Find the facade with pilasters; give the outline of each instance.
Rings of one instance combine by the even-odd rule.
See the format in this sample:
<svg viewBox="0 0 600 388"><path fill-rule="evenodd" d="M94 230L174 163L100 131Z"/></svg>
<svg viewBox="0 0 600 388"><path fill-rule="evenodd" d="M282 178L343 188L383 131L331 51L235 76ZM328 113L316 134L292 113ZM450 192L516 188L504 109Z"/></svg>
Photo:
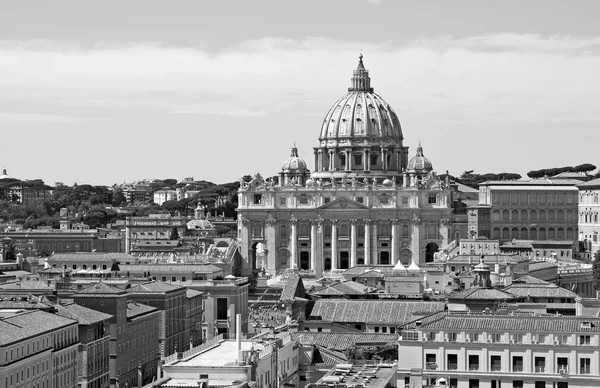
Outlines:
<svg viewBox="0 0 600 388"><path fill-rule="evenodd" d="M433 254L455 234L452 228L452 189L448 181L437 177L420 144L414 157L409 160L408 147L403 145L403 136L399 121L392 108L371 88L369 74L363 65L362 56L352 78L352 84L347 93L335 103L325 117L319 136L319 146L314 148L314 167L311 172L294 145L290 156L284 163L278 176L266 179L257 174L248 182L240 181L238 215L238 235L241 241L242 275L248 275L254 270L262 270L271 273L290 268L315 271L318 275L326 270L343 269L362 264L389 264L433 261Z"/></svg>

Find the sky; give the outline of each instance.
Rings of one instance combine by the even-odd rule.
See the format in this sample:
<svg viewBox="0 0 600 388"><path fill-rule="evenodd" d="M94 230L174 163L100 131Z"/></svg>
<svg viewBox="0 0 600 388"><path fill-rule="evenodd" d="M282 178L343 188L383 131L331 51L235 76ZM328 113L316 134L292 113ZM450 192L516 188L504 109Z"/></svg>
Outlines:
<svg viewBox="0 0 600 388"><path fill-rule="evenodd" d="M112 185L147 178L162 179L192 177L220 183L234 181L247 174L277 175L293 144L312 169L322 121L332 104L346 92L361 52L374 89L397 112L411 156L420 141L435 170L458 176L465 171L526 173L530 170L588 163L599 166L600 114L598 99L600 92L600 2L539 0L518 1L336 0L233 0L205 1L108 0L98 1L63 0L0 1L0 163L12 177L56 182Z"/></svg>

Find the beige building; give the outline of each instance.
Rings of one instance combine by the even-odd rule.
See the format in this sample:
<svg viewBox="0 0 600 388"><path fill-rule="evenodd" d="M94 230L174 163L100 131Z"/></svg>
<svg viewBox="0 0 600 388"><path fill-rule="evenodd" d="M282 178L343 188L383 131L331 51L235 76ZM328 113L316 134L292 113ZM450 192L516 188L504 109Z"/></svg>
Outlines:
<svg viewBox="0 0 600 388"><path fill-rule="evenodd" d="M0 310L0 388L25 387L56 388L60 387L73 388L77 387L77 354L79 343L77 321L42 311Z"/></svg>
<svg viewBox="0 0 600 388"><path fill-rule="evenodd" d="M600 319L596 318L538 315L527 313L513 313L509 315L493 314L455 314L442 312L416 321L402 328L399 350L399 364L398 373L399 381L414 387L430 386L444 379L449 386L460 388L499 388L503 387L524 388L572 388L600 386L600 357L597 350L599 343Z"/></svg>
<svg viewBox="0 0 600 388"><path fill-rule="evenodd" d="M347 93L336 102L325 116L318 138L318 146L314 148L314 166L312 172L293 146L290 158L284 161L278 177L265 179L257 173L250 182L240 182L238 213L238 235L241 240L241 272L244 276L263 268L272 274L290 268L313 271L317 274L330 270L345 269L362 264L389 264L433 261L433 254L454 235L452 228L452 191L450 182L438 178L420 146L410 161L408 147L403 144L403 134L396 112L371 88L369 73L364 67L361 56Z"/></svg>
<svg viewBox="0 0 600 388"><path fill-rule="evenodd" d="M579 180L556 179L552 180L543 178L520 181L490 181L480 184L479 191L479 205L470 207L468 223L471 234L470 238L485 237L489 239L506 241L514 239L531 240L577 240L577 215L578 193L576 185L581 184Z"/></svg>
<svg viewBox="0 0 600 388"><path fill-rule="evenodd" d="M600 250L600 178L598 178L581 184L577 186L579 190L578 225L579 233L578 240L584 242L585 252L581 252L588 258L592 258L594 254Z"/></svg>

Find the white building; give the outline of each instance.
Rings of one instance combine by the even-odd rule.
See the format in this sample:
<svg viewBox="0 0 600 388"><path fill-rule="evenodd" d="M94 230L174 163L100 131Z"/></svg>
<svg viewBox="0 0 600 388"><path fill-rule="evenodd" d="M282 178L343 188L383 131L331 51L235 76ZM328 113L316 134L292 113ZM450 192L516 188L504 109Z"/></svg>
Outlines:
<svg viewBox="0 0 600 388"><path fill-rule="evenodd" d="M600 178L598 178L581 184L577 186L579 190L578 221L579 241L584 242L586 258L592 258L594 254L600 250Z"/></svg>

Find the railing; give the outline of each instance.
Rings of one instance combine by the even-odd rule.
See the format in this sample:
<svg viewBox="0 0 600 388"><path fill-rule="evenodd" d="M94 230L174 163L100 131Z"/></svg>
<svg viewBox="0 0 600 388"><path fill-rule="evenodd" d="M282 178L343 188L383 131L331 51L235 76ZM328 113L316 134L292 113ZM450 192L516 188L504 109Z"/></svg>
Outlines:
<svg viewBox="0 0 600 388"><path fill-rule="evenodd" d="M591 374L591 368L580 368L579 373L580 374Z"/></svg>
<svg viewBox="0 0 600 388"><path fill-rule="evenodd" d="M558 371L557 369L557 374L559 374L564 375L569 374L568 367L566 366L559 366Z"/></svg>
<svg viewBox="0 0 600 388"><path fill-rule="evenodd" d="M437 370L437 363L433 362L427 362L426 365L426 369L429 370Z"/></svg>
<svg viewBox="0 0 600 388"><path fill-rule="evenodd" d="M536 374L538 372L545 372L545 366L535 366L535 370Z"/></svg>
<svg viewBox="0 0 600 388"><path fill-rule="evenodd" d="M223 334L220 334L215 337L198 346L183 352L182 354L182 358L186 358L199 353L217 345L224 340ZM173 354L165 357L164 360L165 364L172 362L178 359L178 353Z"/></svg>
<svg viewBox="0 0 600 388"><path fill-rule="evenodd" d="M513 366L512 371L515 372L523 372L523 367L521 366Z"/></svg>
<svg viewBox="0 0 600 388"><path fill-rule="evenodd" d="M479 364L473 364L469 365L469 371L478 371L479 369Z"/></svg>
<svg viewBox="0 0 600 388"><path fill-rule="evenodd" d="M491 365L490 370L491 371L500 371L502 370L501 366L493 365Z"/></svg>

